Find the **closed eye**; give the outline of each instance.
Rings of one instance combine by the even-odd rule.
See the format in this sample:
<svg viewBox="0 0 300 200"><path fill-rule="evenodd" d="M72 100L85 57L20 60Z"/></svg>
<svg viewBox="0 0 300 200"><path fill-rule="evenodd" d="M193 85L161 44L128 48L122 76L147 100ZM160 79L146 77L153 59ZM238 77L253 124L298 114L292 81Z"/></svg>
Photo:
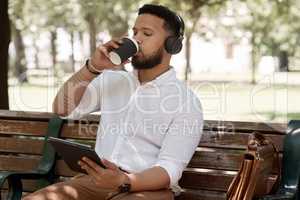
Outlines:
<svg viewBox="0 0 300 200"><path fill-rule="evenodd" d="M152 33L148 33L144 32L144 35L148 37L152 36Z"/></svg>
<svg viewBox="0 0 300 200"><path fill-rule="evenodd" d="M135 37L138 33L139 32L140 32L146 36L149 37L153 35L153 30L149 28L141 28L139 31L137 28L133 28L133 33Z"/></svg>

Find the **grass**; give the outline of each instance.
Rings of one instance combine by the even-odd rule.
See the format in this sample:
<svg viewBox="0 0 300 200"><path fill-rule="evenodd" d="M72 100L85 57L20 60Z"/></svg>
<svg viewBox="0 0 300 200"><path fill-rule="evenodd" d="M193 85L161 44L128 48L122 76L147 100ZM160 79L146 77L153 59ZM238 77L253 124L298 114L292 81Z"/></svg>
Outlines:
<svg viewBox="0 0 300 200"><path fill-rule="evenodd" d="M300 108L299 103L300 85L289 85L279 84L281 85L263 84L253 85L244 83L234 82L228 82L224 83L220 82L204 82L199 81L188 84L191 88L201 100L204 111L204 118L207 119L222 120L245 121L282 122L286 122L291 119L300 119ZM50 79L45 80L34 85L32 84L25 84L21 85L12 83L9 89L10 107L13 110L36 111L44 111L51 112L51 105L59 87L54 85L54 80ZM60 80L57 85L62 85L63 80Z"/></svg>

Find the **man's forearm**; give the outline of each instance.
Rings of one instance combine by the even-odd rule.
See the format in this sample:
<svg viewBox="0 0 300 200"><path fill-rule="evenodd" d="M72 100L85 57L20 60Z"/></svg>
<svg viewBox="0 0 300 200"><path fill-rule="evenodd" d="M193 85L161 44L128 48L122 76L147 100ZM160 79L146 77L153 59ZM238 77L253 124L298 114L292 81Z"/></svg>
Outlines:
<svg viewBox="0 0 300 200"><path fill-rule="evenodd" d="M131 187L131 191L138 191L153 190L157 190L161 189L168 188L170 183L170 179L168 174L166 170L160 167L153 167L151 168L146 170L140 173L128 174L129 180L130 178Z"/></svg>
<svg viewBox="0 0 300 200"><path fill-rule="evenodd" d="M84 93L88 84L97 76L88 71L86 67L82 67L79 71L74 74L60 89L55 98L53 104L53 112L59 114L57 115L65 116L69 115L74 108L79 104L80 100Z"/></svg>

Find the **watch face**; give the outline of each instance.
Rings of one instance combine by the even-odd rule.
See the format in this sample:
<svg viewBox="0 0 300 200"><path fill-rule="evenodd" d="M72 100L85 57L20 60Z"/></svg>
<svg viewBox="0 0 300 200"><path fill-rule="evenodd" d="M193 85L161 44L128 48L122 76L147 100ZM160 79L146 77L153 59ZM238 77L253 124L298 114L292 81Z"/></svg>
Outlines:
<svg viewBox="0 0 300 200"><path fill-rule="evenodd" d="M119 191L123 193L128 192L130 191L131 185L127 183L124 184L123 183L120 187L119 185Z"/></svg>

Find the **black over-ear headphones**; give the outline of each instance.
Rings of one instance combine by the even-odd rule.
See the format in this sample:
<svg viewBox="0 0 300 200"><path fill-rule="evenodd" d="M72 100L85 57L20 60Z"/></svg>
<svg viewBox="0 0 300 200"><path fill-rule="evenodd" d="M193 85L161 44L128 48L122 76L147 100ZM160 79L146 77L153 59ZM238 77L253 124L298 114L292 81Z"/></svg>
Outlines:
<svg viewBox="0 0 300 200"><path fill-rule="evenodd" d="M170 36L166 39L165 43L165 47L166 51L170 54L176 54L180 52L182 48L183 45L182 42L184 38L184 31L185 25L183 19L178 15L176 15L176 19L179 25L179 30L178 34L174 36Z"/></svg>

